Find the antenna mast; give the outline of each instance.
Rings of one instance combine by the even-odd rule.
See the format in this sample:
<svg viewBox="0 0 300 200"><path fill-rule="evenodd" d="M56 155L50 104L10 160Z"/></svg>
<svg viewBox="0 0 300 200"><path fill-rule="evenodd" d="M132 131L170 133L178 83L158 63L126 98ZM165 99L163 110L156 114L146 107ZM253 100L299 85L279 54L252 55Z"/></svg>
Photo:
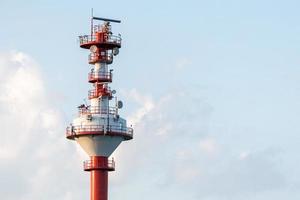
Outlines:
<svg viewBox="0 0 300 200"><path fill-rule="evenodd" d="M93 8L91 8L91 38L93 35Z"/></svg>

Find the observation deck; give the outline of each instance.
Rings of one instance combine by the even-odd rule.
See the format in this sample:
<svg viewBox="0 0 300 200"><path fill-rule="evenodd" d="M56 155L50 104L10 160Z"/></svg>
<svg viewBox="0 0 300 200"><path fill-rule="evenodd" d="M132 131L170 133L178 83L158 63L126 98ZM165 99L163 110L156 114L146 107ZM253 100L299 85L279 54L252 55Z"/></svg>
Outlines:
<svg viewBox="0 0 300 200"><path fill-rule="evenodd" d="M126 140L131 140L133 137L133 129L129 127L125 127L109 125L81 125L77 126L71 126L67 127L66 132L66 138L69 139L75 139L75 137L86 136L90 135L97 136L118 136L122 137Z"/></svg>
<svg viewBox="0 0 300 200"><path fill-rule="evenodd" d="M115 170L115 164L114 160L92 160L94 159L90 160L84 161L83 165L84 169L84 171L98 170L113 171Z"/></svg>

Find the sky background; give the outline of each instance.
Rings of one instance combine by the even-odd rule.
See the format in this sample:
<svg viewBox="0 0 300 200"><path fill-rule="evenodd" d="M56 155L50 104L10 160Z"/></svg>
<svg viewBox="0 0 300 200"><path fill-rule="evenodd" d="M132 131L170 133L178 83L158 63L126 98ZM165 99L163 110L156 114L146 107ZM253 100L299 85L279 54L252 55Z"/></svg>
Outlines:
<svg viewBox="0 0 300 200"><path fill-rule="evenodd" d="M122 34L122 47L112 66L114 70L114 82L111 86L117 90L117 96L125 103L121 113L135 129L134 140L122 143L113 156L116 161L116 172L110 173L109 198L113 199L148 200L152 199L221 200L298 200L300 196L300 143L299 128L300 108L300 57L300 26L299 1L256 0L248 1L229 0L197 1L67 1L32 1L0 0L0 118L1 122L0 159L0 195L3 200L76 200L89 199L89 173L83 172L82 163L87 157L75 143L65 139L65 128L76 115L76 107L87 99L87 90L91 87L86 80L90 68L87 62L88 52L79 48L78 36L88 34L90 13L93 6L95 16L120 19L122 23L113 26L113 32Z"/></svg>

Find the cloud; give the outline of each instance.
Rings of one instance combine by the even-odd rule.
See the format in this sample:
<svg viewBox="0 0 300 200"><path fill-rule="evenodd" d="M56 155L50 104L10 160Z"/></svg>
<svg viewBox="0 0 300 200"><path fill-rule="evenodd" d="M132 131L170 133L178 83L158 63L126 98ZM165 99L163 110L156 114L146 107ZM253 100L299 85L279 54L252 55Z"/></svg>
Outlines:
<svg viewBox="0 0 300 200"><path fill-rule="evenodd" d="M166 91L163 96L157 97L141 92L136 89L124 92L126 101L132 103L135 107L128 117L128 122L134 125L134 140L122 144L114 154L116 162L116 171L110 174L110 195L112 199L139 199L142 195L144 200L160 197L176 199L181 198L194 200L203 199L207 200L244 199L256 199L257 195L263 196L267 194L285 190L288 181L279 168L281 153L268 148L258 151L240 149L234 148L234 138L224 139L229 136L224 132L214 133L213 124L214 109L200 93L195 93L186 88L176 91ZM77 145L66 140L64 134L66 121L59 109L52 104L37 63L29 56L21 52L13 52L0 55L0 119L2 123L0 146L0 191L2 199L13 200L51 199L66 200L88 199L89 189L89 174L83 172L81 160L86 157Z"/></svg>
<svg viewBox="0 0 300 200"><path fill-rule="evenodd" d="M132 89L128 94L127 97L129 100L132 100L140 105L142 105L130 116L129 116L127 120L129 125L130 124L135 125L140 122L143 117L151 111L154 107L154 103L151 97L142 95L138 93L136 89Z"/></svg>
<svg viewBox="0 0 300 200"><path fill-rule="evenodd" d="M34 127L35 123L34 123L39 114L39 110L42 109L43 104L38 103L43 101L42 88L43 87L41 81L38 77L37 72L34 67L28 68L27 64L31 64L28 57L24 63L20 63L21 58L25 59L25 55L21 53L15 53L8 56L8 61L3 61L8 64L2 67L8 76L6 77L3 73L1 78L2 80L0 86L1 92L0 96L1 108L0 107L1 113L0 118L3 123L2 135L4 138L1 142L0 158L14 158L18 156L24 145L28 142L31 137L30 130ZM11 141L13 135L15 141ZM9 67L9 60L12 63Z"/></svg>
<svg viewBox="0 0 300 200"><path fill-rule="evenodd" d="M156 193L163 195L162 188L169 194L168 198L178 198L187 194L190 199L241 199L244 195L253 198L257 194L262 194L269 191L283 190L286 185L285 177L278 168L279 162L276 158L277 152L270 154L265 151L252 152L248 151L236 152L231 143L227 144L221 141L224 137L225 133L214 134L211 128L211 119L214 109L205 99L192 93L187 90L180 91L171 91L156 99L152 96L146 95L136 90L127 93L127 101L135 101L137 106L136 111L131 113L130 119L140 119L135 121L135 133L133 141L124 144L114 153L117 163L120 167L121 172L113 172L113 183L121 193L125 193L129 188L122 185L131 185L142 193L147 194L144 199L154 198ZM147 104L151 104L151 109L146 110ZM142 116L138 110L144 110ZM114 198L122 197L115 194Z"/></svg>
<svg viewBox="0 0 300 200"><path fill-rule="evenodd" d="M216 154L218 150L218 146L216 142L213 138L205 138L199 142L199 146L201 150L210 155L212 155Z"/></svg>
<svg viewBox="0 0 300 200"><path fill-rule="evenodd" d="M182 70L186 68L190 65L192 64L192 63L191 59L184 57L177 59L176 63L175 64L175 68L178 70Z"/></svg>
<svg viewBox="0 0 300 200"><path fill-rule="evenodd" d="M0 53L0 113L1 127L0 154L0 174L1 178L0 187L1 198L9 200L56 199L70 199L70 193L75 194L72 199L82 199L87 190L80 190L78 185L70 186L76 179L88 183L88 179L86 180L80 176L82 171L80 161L74 154L75 149L68 145L64 135L64 127L65 122L60 111L55 107L51 103L39 69L39 65L28 55L22 52L15 51L8 53Z"/></svg>

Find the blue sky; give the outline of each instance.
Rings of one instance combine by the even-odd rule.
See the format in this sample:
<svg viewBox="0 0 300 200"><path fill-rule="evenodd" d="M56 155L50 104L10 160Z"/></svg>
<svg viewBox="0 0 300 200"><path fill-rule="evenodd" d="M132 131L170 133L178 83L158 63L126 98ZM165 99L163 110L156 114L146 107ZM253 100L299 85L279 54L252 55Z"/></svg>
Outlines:
<svg viewBox="0 0 300 200"><path fill-rule="evenodd" d="M77 36L88 33L90 12L92 6L96 16L121 19L123 23L113 26L113 32L122 34L123 41L119 56L114 61L114 81L112 85L125 104L121 113L135 127L135 140L122 144L115 154L118 169L110 175L110 199L154 199L223 200L300 199L299 144L300 89L299 85L300 63L299 55L300 49L299 2L290 0L284 1L238 1L234 0L218 1L122 1L107 2L97 1L25 1L1 0L0 5L0 45L0 117L4 126L0 143L0 194L8 200L56 199L67 200L88 199L89 187L88 174L82 171L81 161L87 158L77 146L64 138L64 129L76 113L76 106L82 103L90 86L87 82L87 74L90 69L87 63L88 52L79 48Z"/></svg>

